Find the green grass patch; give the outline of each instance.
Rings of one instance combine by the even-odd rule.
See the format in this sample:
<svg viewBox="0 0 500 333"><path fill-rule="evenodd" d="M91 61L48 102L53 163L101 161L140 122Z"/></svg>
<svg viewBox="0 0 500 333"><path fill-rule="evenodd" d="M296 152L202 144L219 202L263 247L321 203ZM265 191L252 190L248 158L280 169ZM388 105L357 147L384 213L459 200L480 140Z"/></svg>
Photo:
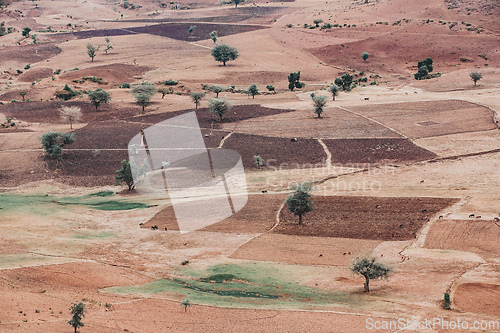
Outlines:
<svg viewBox="0 0 500 333"><path fill-rule="evenodd" d="M83 231L78 231L76 235L73 237L76 239L103 239L116 236L116 234L108 232L100 231L85 231L81 230Z"/></svg>
<svg viewBox="0 0 500 333"><path fill-rule="evenodd" d="M315 267L270 263L252 262L244 264L231 264L215 265L203 270L197 270L190 267L181 267L168 279L159 280L140 286L107 288L106 292L125 294L139 294L144 295L161 293L174 299L181 299L188 298L193 302L201 304L229 307L312 309L329 309L336 307L360 308L382 302L364 295L352 294L323 289L306 285L303 281L312 280L316 278Z"/></svg>

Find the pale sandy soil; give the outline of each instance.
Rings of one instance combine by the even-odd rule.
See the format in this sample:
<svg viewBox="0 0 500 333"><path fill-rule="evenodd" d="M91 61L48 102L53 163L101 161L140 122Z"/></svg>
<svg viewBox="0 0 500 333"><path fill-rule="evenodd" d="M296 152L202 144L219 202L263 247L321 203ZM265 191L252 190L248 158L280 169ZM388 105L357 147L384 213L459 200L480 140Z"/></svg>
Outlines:
<svg viewBox="0 0 500 333"><path fill-rule="evenodd" d="M121 64L152 67L146 73L133 77L129 83L174 79L192 90L201 90L201 84L215 83L245 89L255 81L263 91L268 83L277 87L277 95L259 95L253 100L243 94L221 93L236 104L259 104L298 111L240 122L234 131L268 136L329 138L362 137L395 137L393 130L416 139L414 143L437 154L438 161L376 166L355 174L365 166L288 170L252 170L246 174L250 192L265 190L286 194L291 183L337 176L317 186L316 193L331 195L415 196L458 198L462 201L434 215L413 241L391 242L289 236L240 230L236 233L202 231L185 234L138 228L170 203L166 200L123 195L118 198L158 205L144 210L104 212L85 207L25 206L0 214L0 332L68 332L69 304L85 299L87 314L82 332L230 331L235 332L366 332L366 319L381 320L442 317L449 320L498 320L499 258L494 219L500 213L499 132L494 127L500 111L498 33L491 30L499 17L448 9L445 2L419 0L410 5L402 0L357 3L342 1L302 1L259 3L260 8L277 6L283 10L237 22L269 25L268 29L221 37L219 41L237 47L241 56L224 67L210 57L211 40L187 42L146 34L111 37L114 48L106 55L100 51L93 64L85 52L86 43L104 44L104 37L56 42L62 53L31 61L13 55L1 60L0 94L27 89L29 98L48 100L70 80L58 75L32 81L28 71L19 76L15 73L29 62L33 71L87 69L102 65ZM297 278L297 283L361 296L363 279L347 269L352 257L369 252L396 268L389 281L373 281L371 297L384 305L376 308L343 308L336 312L309 311L304 304L297 304L298 310L228 308L195 304L185 313L179 305L182 295L119 295L101 292L103 287L139 285L168 276L187 259L194 270L202 270L216 264L240 264L253 260L296 265L297 269L316 273L316 278ZM37 35L40 49L49 45L50 35L37 31L51 26L54 30L69 31L68 22L80 29L119 28L148 25L142 22L124 22L120 19L175 18L195 19L235 14L231 5L218 7L207 1L198 1L193 10L158 9L158 4L143 0L133 1L145 7L128 11L107 1L44 1L15 3L8 7L10 15L0 11L0 20L18 30L0 39L8 47L31 44L31 40L22 38L20 31L29 25ZM0 181L1 191L7 193L69 196L84 195L103 190L121 191L122 187L74 188L49 180L29 184L30 171L53 174L41 161L39 138L46 130L68 130L67 124L30 124L26 128L34 132L0 133L0 170L18 169L25 173L26 184L12 189ZM336 77L353 69L381 75L376 86L360 86L349 92L341 92L334 103L329 96L323 120L314 119L309 93L327 94L325 89ZM398 38L407 41L419 38L437 44L428 46L441 77L417 82L412 79L416 63L426 52L414 42L400 46L414 53L410 59L384 49L384 45L395 45ZM187 95L155 96L148 111L153 113L194 108ZM420 116L412 114L414 102L441 103L452 100L466 101L468 106ZM113 102L122 107L137 107L128 91L110 85ZM448 131L422 134L416 122L425 121L449 122ZM325 22L358 26L327 31L302 28L320 17ZM287 74L299 70L306 87L302 91L287 92ZM308 51L321 47L331 47L335 56L325 59ZM407 111L381 116L380 109L389 110L397 103L406 103ZM440 308L444 292L452 293L452 312ZM468 75L474 69L484 75L475 88ZM480 33L467 31L463 21L486 29ZM362 51L371 53L366 64L359 58ZM406 18L411 21L392 26L393 22ZM480 222L469 218L469 214L481 215ZM254 4L241 4L242 10L252 9ZM450 21L459 23L451 32L448 26ZM36 52L30 45L19 52ZM470 58L472 62L459 62L459 56ZM363 114L364 119L339 107ZM0 105L0 123L5 120ZM434 20L433 24L422 25L428 19ZM439 328L428 332L446 332ZM97 85L80 86L95 89ZM477 56L484 53L489 60Z"/></svg>

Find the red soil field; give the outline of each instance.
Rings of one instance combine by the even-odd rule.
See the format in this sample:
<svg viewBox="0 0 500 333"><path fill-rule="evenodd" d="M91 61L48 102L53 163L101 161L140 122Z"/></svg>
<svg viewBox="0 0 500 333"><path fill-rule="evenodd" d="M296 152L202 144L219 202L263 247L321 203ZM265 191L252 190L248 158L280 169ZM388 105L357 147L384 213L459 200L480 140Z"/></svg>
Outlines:
<svg viewBox="0 0 500 333"><path fill-rule="evenodd" d="M488 221L474 219L470 220L439 220L432 224L425 241L425 247L437 249L446 249L473 252L478 254L486 258L498 258L500 255L500 227L492 221Z"/></svg>
<svg viewBox="0 0 500 333"><path fill-rule="evenodd" d="M272 232L280 234L325 237L332 237L397 241L414 239L422 226L426 223L428 219L441 210L457 201L456 199L423 197L407 198L373 197L313 196L315 210L305 215L303 219L303 225L298 226L298 217L289 212L285 206L281 211L279 224Z"/></svg>
<svg viewBox="0 0 500 333"><path fill-rule="evenodd" d="M115 36L135 34L142 33L155 35L185 41L196 41L209 39L209 33L217 29L219 36L225 36L237 34L267 28L263 26L247 25L234 25L226 24L222 25L218 24L202 23L166 23L162 24L139 27L132 27L125 29L108 29L83 31L60 35L57 37L73 35L79 39L98 37ZM190 35L188 31L193 24L197 26L195 30Z"/></svg>
<svg viewBox="0 0 500 333"><path fill-rule="evenodd" d="M79 80L84 77L91 76L102 77L103 81L108 82L107 86L119 85L124 82L130 82L135 80L134 77L142 74L153 69L152 67L142 66L138 66L115 63L117 64L106 65L83 69L76 71L72 71L61 75L60 79L71 81L76 79Z"/></svg>
<svg viewBox="0 0 500 333"><path fill-rule="evenodd" d="M235 214L225 220L201 229L202 231L232 233L262 233L267 231L272 228L276 221L276 213L280 206L286 198L284 195L273 195L259 194L257 195L249 195L246 206ZM164 230L165 226L169 230L179 230L172 205L160 211L151 219L140 227L145 228L149 228L154 225L158 226L159 230Z"/></svg>
<svg viewBox="0 0 500 333"><path fill-rule="evenodd" d="M18 62L28 64L40 62L44 60L48 59L62 52L62 50L53 43L39 44L37 52L35 46L31 44L13 47L2 47L0 50L0 66L4 65L6 61L10 61L14 59ZM23 70L22 67L18 69Z"/></svg>
<svg viewBox="0 0 500 333"><path fill-rule="evenodd" d="M45 67L41 68L34 68L27 70L26 70L20 75L19 80L19 81L26 82L31 82L39 80L45 78L50 77L53 73L53 69Z"/></svg>
<svg viewBox="0 0 500 333"><path fill-rule="evenodd" d="M429 151L414 144L408 139L396 139L341 139L323 140L332 154L332 163L371 163L421 161L434 158L437 155Z"/></svg>
<svg viewBox="0 0 500 333"><path fill-rule="evenodd" d="M369 106L364 106L350 107L349 109L363 115L381 122L388 126L393 128L412 138L420 138L468 132L490 130L496 128L493 117L493 112L487 108L466 101L454 100L448 100L444 101L431 101L402 103L380 104Z"/></svg>
<svg viewBox="0 0 500 333"><path fill-rule="evenodd" d="M486 314L497 317L500 312L500 285L481 283L463 283L458 286L455 292L453 300L455 306L462 310L475 313ZM498 329L498 326L489 329Z"/></svg>

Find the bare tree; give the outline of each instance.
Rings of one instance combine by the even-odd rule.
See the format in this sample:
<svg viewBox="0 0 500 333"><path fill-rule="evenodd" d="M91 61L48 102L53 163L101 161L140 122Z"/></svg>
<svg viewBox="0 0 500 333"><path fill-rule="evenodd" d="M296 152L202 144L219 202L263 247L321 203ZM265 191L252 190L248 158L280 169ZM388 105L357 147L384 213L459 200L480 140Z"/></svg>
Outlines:
<svg viewBox="0 0 500 333"><path fill-rule="evenodd" d="M65 122L69 122L70 126L70 129L72 129L72 124L79 121L81 119L82 113L81 108L76 106L63 106L59 111L61 117Z"/></svg>

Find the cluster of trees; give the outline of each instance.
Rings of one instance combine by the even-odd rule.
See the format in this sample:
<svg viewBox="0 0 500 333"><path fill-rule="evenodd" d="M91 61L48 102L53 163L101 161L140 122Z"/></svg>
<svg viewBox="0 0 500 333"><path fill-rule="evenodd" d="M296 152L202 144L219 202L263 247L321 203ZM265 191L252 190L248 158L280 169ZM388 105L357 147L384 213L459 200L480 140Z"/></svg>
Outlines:
<svg viewBox="0 0 500 333"><path fill-rule="evenodd" d="M428 57L422 61L419 61L417 65L418 69L417 73L414 74L414 78L417 80L428 79L430 78L429 73L433 72L433 59Z"/></svg>

